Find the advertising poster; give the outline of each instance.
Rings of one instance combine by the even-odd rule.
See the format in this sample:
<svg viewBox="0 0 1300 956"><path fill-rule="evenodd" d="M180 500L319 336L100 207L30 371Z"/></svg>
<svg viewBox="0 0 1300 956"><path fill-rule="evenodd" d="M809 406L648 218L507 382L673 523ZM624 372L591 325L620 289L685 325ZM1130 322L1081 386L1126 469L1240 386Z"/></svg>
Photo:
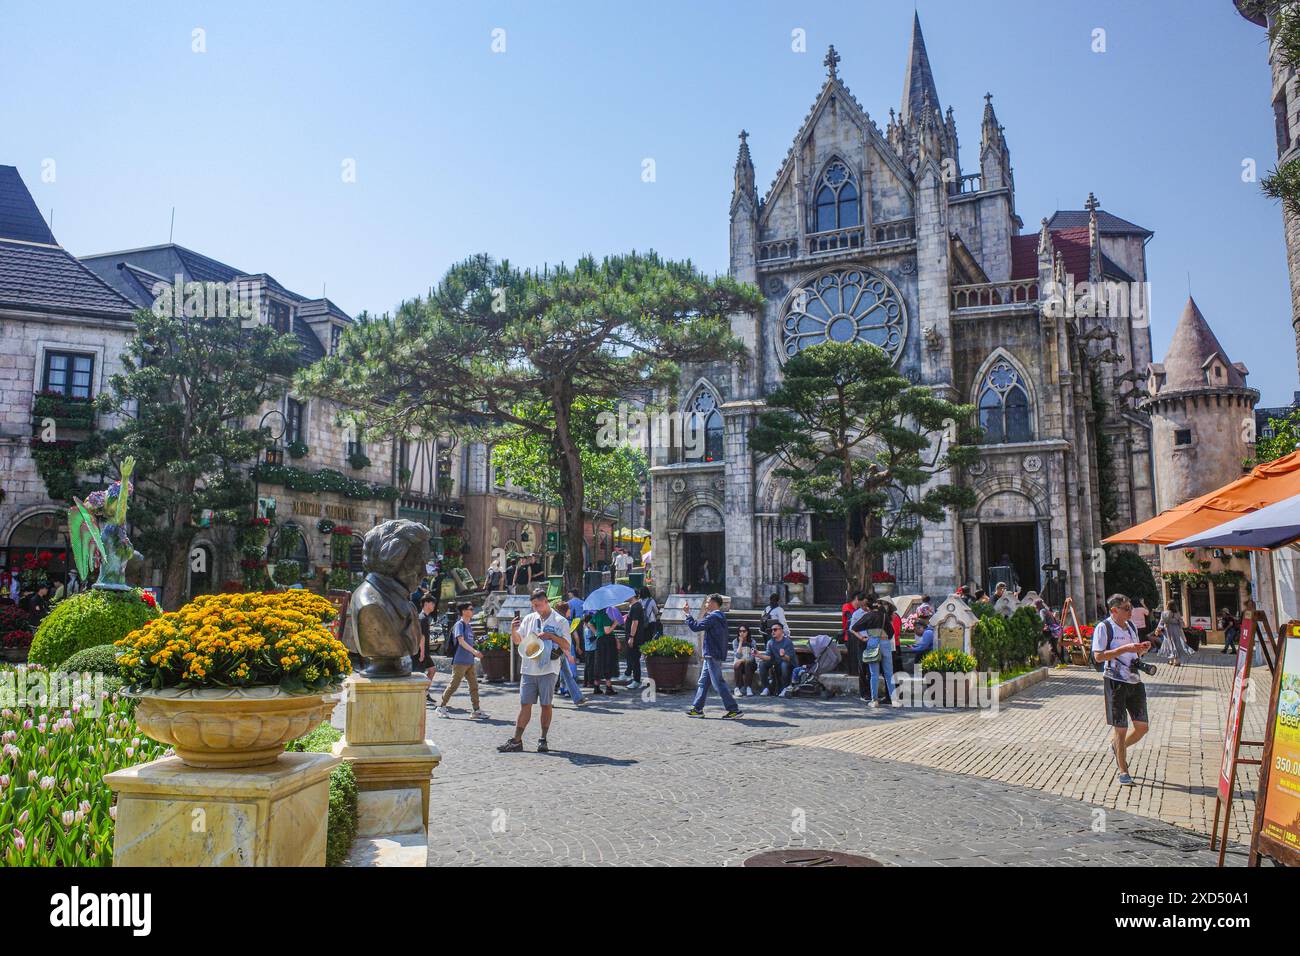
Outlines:
<svg viewBox="0 0 1300 956"><path fill-rule="evenodd" d="M1225 802L1230 801L1235 768L1237 744L1239 739L1246 683L1250 667L1251 654L1253 650L1254 622L1248 615L1242 618L1233 689L1228 711L1228 719L1223 746L1218 791L1220 799Z"/></svg>
<svg viewBox="0 0 1300 956"><path fill-rule="evenodd" d="M1263 818L1260 833L1289 848L1300 850L1300 637L1287 636L1282 646L1282 668L1271 750L1269 757L1268 788L1264 798Z"/></svg>

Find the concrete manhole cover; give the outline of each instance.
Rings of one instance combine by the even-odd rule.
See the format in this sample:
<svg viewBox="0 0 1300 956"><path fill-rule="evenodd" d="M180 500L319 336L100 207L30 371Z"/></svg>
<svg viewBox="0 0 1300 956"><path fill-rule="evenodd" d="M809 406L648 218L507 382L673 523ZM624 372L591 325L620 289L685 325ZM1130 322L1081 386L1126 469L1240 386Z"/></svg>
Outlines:
<svg viewBox="0 0 1300 956"><path fill-rule="evenodd" d="M879 861L865 856L835 851L826 851L814 849L789 849L768 851L747 858L742 865L746 867L772 867L783 866L806 867L877 867L886 865Z"/></svg>

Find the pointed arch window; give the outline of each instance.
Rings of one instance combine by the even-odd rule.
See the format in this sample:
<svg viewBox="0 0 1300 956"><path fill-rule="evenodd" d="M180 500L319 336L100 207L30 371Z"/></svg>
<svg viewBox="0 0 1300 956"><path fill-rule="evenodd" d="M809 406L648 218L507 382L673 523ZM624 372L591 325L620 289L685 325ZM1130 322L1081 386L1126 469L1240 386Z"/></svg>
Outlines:
<svg viewBox="0 0 1300 956"><path fill-rule="evenodd" d="M692 443L688 450L688 454L701 446L693 443L700 441L698 436L703 435L703 444L701 460L708 462L724 461L724 425L715 394L705 386L701 385L687 405L688 437Z"/></svg>
<svg viewBox="0 0 1300 956"><path fill-rule="evenodd" d="M984 432L982 443L992 444L1031 441L1033 437L1029 393L1019 371L1008 361L1000 360L990 368L982 384L978 400L979 423Z"/></svg>
<svg viewBox="0 0 1300 956"><path fill-rule="evenodd" d="M858 226L861 222L859 189L851 172L843 162L837 160L827 166L819 180L814 197L814 231L821 232Z"/></svg>

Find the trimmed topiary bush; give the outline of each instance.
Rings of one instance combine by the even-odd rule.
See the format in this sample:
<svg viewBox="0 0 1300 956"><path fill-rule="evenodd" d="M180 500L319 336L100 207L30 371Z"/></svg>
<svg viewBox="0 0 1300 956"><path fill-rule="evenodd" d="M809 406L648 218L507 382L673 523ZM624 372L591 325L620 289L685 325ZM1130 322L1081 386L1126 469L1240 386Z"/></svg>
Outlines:
<svg viewBox="0 0 1300 956"><path fill-rule="evenodd" d="M116 649L112 644L106 644L85 649L77 652L63 662L60 669L72 673L102 673L108 676L118 676L118 669L115 659Z"/></svg>
<svg viewBox="0 0 1300 956"><path fill-rule="evenodd" d="M1159 606L1160 592L1150 567L1135 551L1109 547L1106 552L1106 562L1104 574L1105 596L1120 592L1133 600L1141 598L1149 609Z"/></svg>
<svg viewBox="0 0 1300 956"><path fill-rule="evenodd" d="M78 651L116 642L160 615L158 610L144 601L139 590L116 592L92 588L59 602L38 627L29 652L29 661L51 669L57 668Z"/></svg>

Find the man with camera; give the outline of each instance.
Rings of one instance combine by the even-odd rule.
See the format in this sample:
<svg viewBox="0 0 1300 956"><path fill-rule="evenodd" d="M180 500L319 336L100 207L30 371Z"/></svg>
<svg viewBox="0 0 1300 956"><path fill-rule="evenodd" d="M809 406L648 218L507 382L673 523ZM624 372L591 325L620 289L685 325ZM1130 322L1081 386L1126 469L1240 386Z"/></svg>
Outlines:
<svg viewBox="0 0 1300 956"><path fill-rule="evenodd" d="M1094 660L1103 666L1106 721L1113 729L1112 749L1119 768L1119 784L1131 787L1134 782L1128 770L1127 751L1149 731L1145 688L1137 673L1154 674L1155 667L1140 660L1152 647L1151 642L1141 640L1131 620L1133 608L1131 600L1123 594L1114 594L1107 601L1109 615L1097 624L1093 633L1092 649ZM1129 730L1130 717L1133 725Z"/></svg>
<svg viewBox="0 0 1300 956"><path fill-rule="evenodd" d="M552 699L562 655L570 652L569 625L565 618L552 608L545 587L531 591L530 602L533 611L521 620L517 613L511 623L511 641L521 649L520 707L513 736L497 749L504 753L523 751L522 737L531 719L532 705L541 704L541 734L537 748L538 753L549 752L547 737L551 723L553 711Z"/></svg>

